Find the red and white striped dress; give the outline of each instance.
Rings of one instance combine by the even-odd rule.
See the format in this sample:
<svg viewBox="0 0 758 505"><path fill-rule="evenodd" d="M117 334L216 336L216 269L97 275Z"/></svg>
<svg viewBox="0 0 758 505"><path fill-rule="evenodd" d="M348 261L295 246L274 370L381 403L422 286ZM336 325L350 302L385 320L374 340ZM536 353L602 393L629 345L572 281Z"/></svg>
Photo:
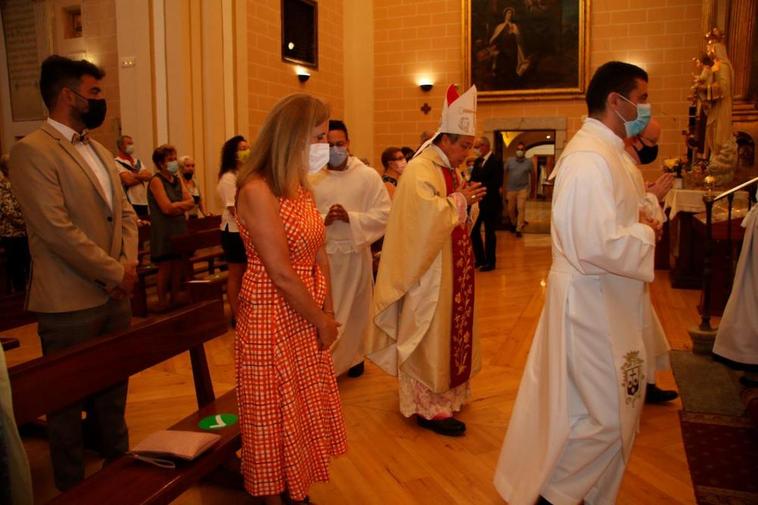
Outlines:
<svg viewBox="0 0 758 505"><path fill-rule="evenodd" d="M287 490L292 500L303 500L312 482L328 480L328 467L331 457L346 452L346 433L331 355L328 350L319 351L316 328L291 308L274 286L251 242L248 230L241 224L240 233L246 248L248 263L239 296L239 311L236 328L235 357L237 380L237 394L242 436L242 468L246 490L253 496L274 495ZM323 304L326 293L326 283L324 275L316 264L316 254L325 241L324 225L310 193L301 187L295 199L280 198L280 216L285 229L292 266L318 304Z"/></svg>

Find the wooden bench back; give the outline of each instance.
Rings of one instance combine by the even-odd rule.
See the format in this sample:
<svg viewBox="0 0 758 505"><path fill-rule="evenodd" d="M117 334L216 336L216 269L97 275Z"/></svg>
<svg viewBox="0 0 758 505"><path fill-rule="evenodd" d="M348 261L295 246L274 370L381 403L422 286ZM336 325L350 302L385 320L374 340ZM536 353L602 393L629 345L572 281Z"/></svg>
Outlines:
<svg viewBox="0 0 758 505"><path fill-rule="evenodd" d="M21 425L31 421L42 415L70 405L94 393L124 380L134 374L188 350L200 350L204 361L203 343L225 333L228 329L222 300L214 300L197 303L168 315L141 323L123 331L74 346L61 352L20 364L9 369L15 416L17 424ZM212 391L211 384L204 384Z"/></svg>
<svg viewBox="0 0 758 505"><path fill-rule="evenodd" d="M187 220L188 228L188 232L191 233L213 229L220 230L221 218L220 214L215 216L208 216L200 218L192 218Z"/></svg>
<svg viewBox="0 0 758 505"><path fill-rule="evenodd" d="M184 234L171 237L172 251L180 255L188 257L194 254L196 250L219 246L221 242L221 232L217 229L211 229Z"/></svg>

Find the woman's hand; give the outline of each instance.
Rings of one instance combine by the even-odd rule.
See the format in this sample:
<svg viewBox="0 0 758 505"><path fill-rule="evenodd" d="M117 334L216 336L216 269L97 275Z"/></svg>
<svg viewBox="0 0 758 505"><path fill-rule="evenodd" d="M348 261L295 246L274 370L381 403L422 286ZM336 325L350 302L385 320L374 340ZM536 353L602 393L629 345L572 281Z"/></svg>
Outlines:
<svg viewBox="0 0 758 505"><path fill-rule="evenodd" d="M338 335L338 328L342 325L334 319L334 315L324 311L324 316L322 322L317 326L319 346L321 350L330 349L337 339Z"/></svg>

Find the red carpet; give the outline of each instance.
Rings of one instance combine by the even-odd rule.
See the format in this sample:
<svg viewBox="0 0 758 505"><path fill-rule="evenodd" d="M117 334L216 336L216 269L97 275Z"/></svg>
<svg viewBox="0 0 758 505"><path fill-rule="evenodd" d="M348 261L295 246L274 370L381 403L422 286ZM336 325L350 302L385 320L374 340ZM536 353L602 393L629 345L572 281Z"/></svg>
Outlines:
<svg viewBox="0 0 758 505"><path fill-rule="evenodd" d="M758 430L748 418L717 415L680 412L680 417L683 439L698 505L758 505Z"/></svg>

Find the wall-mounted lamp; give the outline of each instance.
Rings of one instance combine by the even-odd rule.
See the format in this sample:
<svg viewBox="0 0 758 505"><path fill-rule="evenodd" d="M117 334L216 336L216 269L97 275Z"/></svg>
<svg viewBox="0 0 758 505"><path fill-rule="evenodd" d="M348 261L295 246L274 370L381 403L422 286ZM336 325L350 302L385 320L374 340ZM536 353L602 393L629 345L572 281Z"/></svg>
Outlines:
<svg viewBox="0 0 758 505"><path fill-rule="evenodd" d="M300 67L296 68L296 74L298 79L301 83L305 83L310 77L310 73L306 70Z"/></svg>
<svg viewBox="0 0 758 505"><path fill-rule="evenodd" d="M430 91L433 87L433 83L427 80L423 80L419 82L419 86L422 91L426 92Z"/></svg>

